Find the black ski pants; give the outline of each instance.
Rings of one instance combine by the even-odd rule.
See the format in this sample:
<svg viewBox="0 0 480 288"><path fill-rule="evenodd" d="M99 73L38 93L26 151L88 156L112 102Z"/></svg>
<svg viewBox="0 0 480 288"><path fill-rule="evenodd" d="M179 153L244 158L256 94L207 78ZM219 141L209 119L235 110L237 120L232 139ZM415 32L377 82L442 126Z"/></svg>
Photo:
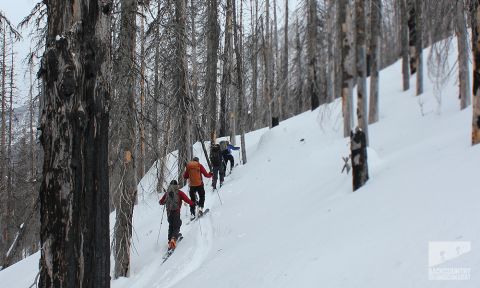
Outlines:
<svg viewBox="0 0 480 288"><path fill-rule="evenodd" d="M229 161L230 163L230 170L232 170L234 166L234 158L232 154L225 154L227 155L223 155L223 157L225 164L225 171L226 169L226 165L227 165Z"/></svg>
<svg viewBox="0 0 480 288"><path fill-rule="evenodd" d="M225 171L225 167L223 163L222 163L218 166L213 166L212 169L213 177L212 181L212 185L216 188L216 186L218 178L220 178L220 183L223 183L224 181Z"/></svg>
<svg viewBox="0 0 480 288"><path fill-rule="evenodd" d="M179 234L182 223L180 216L180 210L175 210L177 211L173 211L169 212L168 219L169 226L168 233L168 238L169 242L172 238L178 239Z"/></svg>
<svg viewBox="0 0 480 288"><path fill-rule="evenodd" d="M194 203L196 205L191 206L190 207L190 211L192 215L195 215L195 208L196 206L197 205L202 208L204 207L205 197L205 193L204 186L202 185L200 186L191 186L189 190L189 194L190 198ZM199 200L196 199L198 199L196 195L197 191L198 192Z"/></svg>

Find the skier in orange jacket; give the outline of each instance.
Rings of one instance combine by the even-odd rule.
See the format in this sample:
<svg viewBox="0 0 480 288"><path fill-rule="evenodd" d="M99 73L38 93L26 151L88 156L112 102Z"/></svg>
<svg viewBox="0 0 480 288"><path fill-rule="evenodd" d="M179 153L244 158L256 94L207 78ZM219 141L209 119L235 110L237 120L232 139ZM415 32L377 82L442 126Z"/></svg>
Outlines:
<svg viewBox="0 0 480 288"><path fill-rule="evenodd" d="M199 207L199 215L203 214L203 210L205 199L205 193L203 180L202 175L208 178L212 178L213 174L206 171L202 164L199 163L198 157L194 157L192 161L188 162L183 176L184 178L189 180L189 194L194 204L190 206L191 220L192 220L196 217L195 210L197 204ZM197 201L196 193L198 192L199 196L199 201Z"/></svg>

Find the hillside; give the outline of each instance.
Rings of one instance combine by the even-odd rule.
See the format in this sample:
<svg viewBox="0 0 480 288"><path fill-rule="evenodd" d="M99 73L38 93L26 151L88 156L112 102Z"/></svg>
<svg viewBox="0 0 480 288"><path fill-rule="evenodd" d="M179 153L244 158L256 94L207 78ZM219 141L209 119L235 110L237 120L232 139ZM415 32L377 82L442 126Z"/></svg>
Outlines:
<svg viewBox="0 0 480 288"><path fill-rule="evenodd" d="M352 194L351 175L341 174L343 163L341 157L349 154L348 140L342 137L341 101L335 102L285 121L273 129L263 129L247 134L248 165L236 167L220 191L219 196L211 191L210 181L206 181L207 192L206 205L212 211L199 221L188 225L187 206L182 208L183 225L181 231L185 237L171 258L161 266L161 258L166 249L168 223L164 217L157 245L162 210L155 192L155 166L151 169L139 185L140 201L134 212L134 246L131 277L112 281L113 288L160 287L204 287L213 288L236 287L366 287L370 288L441 287L480 287L480 281L475 273L480 267L476 245L480 240L480 232L474 225L480 210L480 196L474 182L478 179L480 146L470 147L471 108L459 112L456 82L453 78L442 87L441 107L434 93L433 81L426 79L424 96L414 97L414 91L401 92L401 62L381 71L380 122L370 126L369 170L371 179L366 186ZM442 268L471 268L471 279L467 281L429 281L429 243L433 241L466 241L472 243L472 251L438 266ZM0 273L0 287L27 287L34 282L39 258L38 253ZM195 153L204 162L200 147L196 144Z"/></svg>

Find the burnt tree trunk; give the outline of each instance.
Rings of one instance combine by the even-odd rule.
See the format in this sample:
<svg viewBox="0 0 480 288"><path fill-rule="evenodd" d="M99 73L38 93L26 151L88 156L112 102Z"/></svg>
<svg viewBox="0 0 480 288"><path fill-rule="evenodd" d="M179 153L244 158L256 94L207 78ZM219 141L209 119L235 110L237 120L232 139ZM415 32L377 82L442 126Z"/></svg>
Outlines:
<svg viewBox="0 0 480 288"><path fill-rule="evenodd" d="M465 6L464 0L458 0L456 10L456 30L458 49L458 56L459 78L459 95L461 107L462 110L469 106L471 103L470 82L469 67L469 53L468 36L467 25L465 15Z"/></svg>
<svg viewBox="0 0 480 288"><path fill-rule="evenodd" d="M410 89L410 77L409 54L409 39L408 12L406 2L408 0L398 0L400 3L401 25L401 43L402 65L403 92Z"/></svg>
<svg viewBox="0 0 480 288"><path fill-rule="evenodd" d="M281 93L282 97L281 106L286 107L287 102L289 99L289 84L288 73L289 75L288 63L289 48L288 31L289 27L288 20L289 13L288 8L288 0L285 0L285 14L284 37L284 42L282 62L282 77L281 88L282 92ZM281 109L285 111L288 109ZM286 115L281 115L284 117Z"/></svg>
<svg viewBox="0 0 480 288"><path fill-rule="evenodd" d="M139 124L140 144L139 146L140 150L140 154L138 158L139 162L138 167L139 165L138 174L139 172L138 178L142 179L145 174L146 141L145 136L145 99L146 89L145 85L146 71L146 63L145 40L144 15L145 9L143 5L141 6L140 25L140 78L140 107Z"/></svg>
<svg viewBox="0 0 480 288"><path fill-rule="evenodd" d="M230 98L231 91L232 73L233 43L232 45L233 32L232 21L233 23L232 6L232 0L227 0L226 7L225 35L225 42L223 60L223 67L222 84L220 96L220 130L219 132L220 136L227 136L227 127L228 111L227 102Z"/></svg>
<svg viewBox="0 0 480 288"><path fill-rule="evenodd" d="M296 32L295 44L296 52L296 58L295 60L297 68L296 75L296 91L297 105L296 114L298 114L304 111L304 107L305 105L303 95L303 89L302 66L302 48L303 48L300 37L299 24L298 18L297 17L295 26Z"/></svg>
<svg viewBox="0 0 480 288"><path fill-rule="evenodd" d="M251 119L250 124L250 129L253 130L257 129L257 113L258 91L258 78L257 80L258 74L258 1L255 1L255 14L253 11L253 0L251 0L251 19L256 19L251 21L251 29L253 34L252 37L252 45L253 49L251 58L252 72L252 106L250 118Z"/></svg>
<svg viewBox="0 0 480 288"><path fill-rule="evenodd" d="M114 277L128 277L130 270L130 261L133 211L137 193L137 182L135 178L135 159L134 155L135 143L135 77L135 69L136 26L137 0L121 0L121 12L119 42L119 47L117 52L116 85L117 89L113 105L115 113L112 117L112 124L116 123L115 129L114 152L114 167L112 175L112 181L114 197L114 203L116 210L116 219L114 231L114 256L115 260Z"/></svg>
<svg viewBox="0 0 480 288"><path fill-rule="evenodd" d="M247 163L246 151L245 142L245 132L246 122L244 102L243 75L243 61L242 57L240 41L241 33L239 33L237 18L236 13L236 1L232 0L233 2L234 31L235 51L236 63L237 81L237 85L239 112L239 118L238 116L241 139L241 144L242 160L243 164Z"/></svg>
<svg viewBox="0 0 480 288"><path fill-rule="evenodd" d="M472 38L473 60L473 98L472 105L473 103L472 132L472 145L480 144L480 10L478 0L472 0L472 13L471 17L472 25Z"/></svg>
<svg viewBox="0 0 480 288"><path fill-rule="evenodd" d="M352 165L353 187L353 191L355 191L362 187L369 179L368 171L367 152L367 147L366 136L361 129L356 129L355 133L351 132L350 138L351 142L351 157Z"/></svg>
<svg viewBox="0 0 480 288"><path fill-rule="evenodd" d="M217 116L218 112L217 105L217 71L218 57L219 39L220 29L218 21L218 0L208 0L208 6L207 35L207 69L205 88L205 96L209 104L209 110L210 139L213 144L216 140L217 124Z"/></svg>
<svg viewBox="0 0 480 288"><path fill-rule="evenodd" d="M408 15L408 24L409 46L410 66L410 70L411 76L417 72L417 63L418 65L417 59L418 55L417 46L417 30L418 28L416 23L417 19L416 4L417 0L404 0L407 1L407 7L406 7Z"/></svg>
<svg viewBox="0 0 480 288"><path fill-rule="evenodd" d="M370 70L371 74L370 87L369 120L369 124L376 123L379 119L379 84L380 50L381 22L382 24L381 18L382 0L371 0L371 14L370 29L371 33L370 52L371 58L370 60L371 66Z"/></svg>
<svg viewBox="0 0 480 288"><path fill-rule="evenodd" d="M339 20L341 27L342 55L342 109L344 121L344 137L348 137L352 129L353 105L352 89L354 78L354 74L352 66L355 63L352 63L352 54L353 52L350 34L351 25L348 21L347 14L347 10L349 7L347 0L340 0L338 5L339 13Z"/></svg>
<svg viewBox="0 0 480 288"><path fill-rule="evenodd" d="M311 110L315 110L319 105L319 91L318 86L316 82L317 78L317 69L316 65L317 53L317 13L317 7L316 0L308 0L307 28L307 60L308 74L307 81L308 91L310 98Z"/></svg>
<svg viewBox="0 0 480 288"><path fill-rule="evenodd" d="M192 111L191 106L191 99L188 87L188 74L186 34L186 5L185 0L175 0L175 45L176 49L175 54L175 59L177 64L175 74L174 89L176 97L176 101L180 120L176 130L179 135L178 160L178 181L182 187L184 183L182 175L185 166L192 157L192 141L191 136L192 130L191 115Z"/></svg>
<svg viewBox="0 0 480 288"><path fill-rule="evenodd" d="M365 134L367 146L368 144L368 128L367 87L367 83L366 79L367 75L366 52L366 35L365 31L366 25L365 0L356 0L355 7L356 13L356 17L355 21L356 25L356 39L355 44L356 48L357 82L357 118L359 126Z"/></svg>
<svg viewBox="0 0 480 288"><path fill-rule="evenodd" d="M7 112L6 77L7 75L6 58L7 49L6 44L6 23L0 23L4 27L1 27L2 39L2 50L1 81L1 128L0 151L0 197L1 201L0 210L0 240L0 266L4 266L4 256L8 248L7 246L9 241L8 228L9 227L7 203L7 192L6 174L7 170L6 147L6 120Z"/></svg>
<svg viewBox="0 0 480 288"><path fill-rule="evenodd" d="M107 108L110 96L111 65L110 60L110 15L113 4L109 1L79 0L47 0L47 32L46 47L40 72L45 85L41 123L41 141L44 151L43 176L40 193L41 233L41 253L39 287L110 287L109 212L108 138L109 117Z"/></svg>
<svg viewBox="0 0 480 288"><path fill-rule="evenodd" d="M423 8L424 0L415 0L416 10L416 40L415 44L416 56L416 68L417 72L416 83L416 96L423 94L423 21Z"/></svg>

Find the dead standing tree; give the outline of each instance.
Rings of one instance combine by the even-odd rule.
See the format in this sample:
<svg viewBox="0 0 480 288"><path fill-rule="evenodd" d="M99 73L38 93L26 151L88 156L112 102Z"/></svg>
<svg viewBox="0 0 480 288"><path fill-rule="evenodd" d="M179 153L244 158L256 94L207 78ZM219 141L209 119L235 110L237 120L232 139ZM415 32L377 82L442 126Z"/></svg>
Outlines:
<svg viewBox="0 0 480 288"><path fill-rule="evenodd" d="M308 72L307 83L308 91L310 98L310 106L311 110L315 110L320 104L319 99L319 92L317 80L317 37L317 4L316 0L308 0L307 25L307 58Z"/></svg>
<svg viewBox="0 0 480 288"><path fill-rule="evenodd" d="M185 165L192 157L192 142L191 137L192 125L191 120L192 105L189 93L187 79L188 81L187 58L187 49L186 42L187 38L186 33L186 4L184 0L175 0L175 55L175 59L177 64L175 73L174 86L175 98L180 120L177 127L177 132L179 137L178 150L178 181L182 187L184 180L182 176Z"/></svg>
<svg viewBox="0 0 480 288"><path fill-rule="evenodd" d="M400 27L401 33L401 44L402 66L402 73L403 87L403 91L406 91L410 89L410 76L409 55L410 57L409 50L409 36L408 13L406 0L398 0L400 4L400 9L401 29Z"/></svg>
<svg viewBox="0 0 480 288"><path fill-rule="evenodd" d="M371 35L370 46L371 59L370 64L371 79L370 84L370 90L369 113L368 119L370 124L376 123L379 119L379 68L381 67L380 54L380 46L381 33L382 13L382 0L371 0L371 8L370 31Z"/></svg>
<svg viewBox="0 0 480 288"><path fill-rule="evenodd" d="M40 192L41 234L41 251L39 287L110 287L109 215L108 136L109 117L107 108L110 95L110 79L111 75L110 54L110 16L112 8L112 1L78 0L46 0L48 28L45 51L40 72L44 82L44 95L41 120L41 141L44 151L43 176Z"/></svg>
<svg viewBox="0 0 480 288"><path fill-rule="evenodd" d="M357 73L357 118L359 126L365 135L367 146L369 141L368 133L367 96L367 84L366 80L367 74L366 51L366 32L365 34L366 25L365 0L355 0L355 7L356 15L355 19L356 27L356 36L355 40Z"/></svg>
<svg viewBox="0 0 480 288"><path fill-rule="evenodd" d="M114 255L115 261L114 278L129 276L132 229L132 222L133 210L137 193L137 182L135 176L134 152L135 146L135 80L136 76L134 72L135 63L136 29L137 0L121 0L120 30L118 38L119 44L116 57L116 90L112 108L112 122L114 131L113 148L113 167L111 187L116 211L116 218L114 234Z"/></svg>
<svg viewBox="0 0 480 288"><path fill-rule="evenodd" d="M469 58L468 31L465 12L465 0L457 0L456 7L456 16L455 18L458 52L459 84L459 96L462 110L469 106L471 103L470 80L469 69Z"/></svg>
<svg viewBox="0 0 480 288"><path fill-rule="evenodd" d="M338 4L338 20L341 27L341 31L340 35L342 44L342 55L341 59L342 79L342 109L344 121L344 137L349 137L352 127L353 107L353 99L352 90L354 78L354 74L352 66L353 64L353 55L351 31L351 17L347 17L347 11L350 7L348 0L341 0Z"/></svg>
<svg viewBox="0 0 480 288"><path fill-rule="evenodd" d="M217 116L218 112L217 105L217 73L218 55L219 41L220 27L218 21L218 0L208 0L207 41L207 61L206 88L205 94L206 100L209 104L209 113L210 139L213 144L216 140L217 122Z"/></svg>
<svg viewBox="0 0 480 288"><path fill-rule="evenodd" d="M472 145L480 144L480 9L478 0L472 0L471 14L472 28L472 38L473 60L474 64L473 73L473 99L472 106L473 104L472 131Z"/></svg>

